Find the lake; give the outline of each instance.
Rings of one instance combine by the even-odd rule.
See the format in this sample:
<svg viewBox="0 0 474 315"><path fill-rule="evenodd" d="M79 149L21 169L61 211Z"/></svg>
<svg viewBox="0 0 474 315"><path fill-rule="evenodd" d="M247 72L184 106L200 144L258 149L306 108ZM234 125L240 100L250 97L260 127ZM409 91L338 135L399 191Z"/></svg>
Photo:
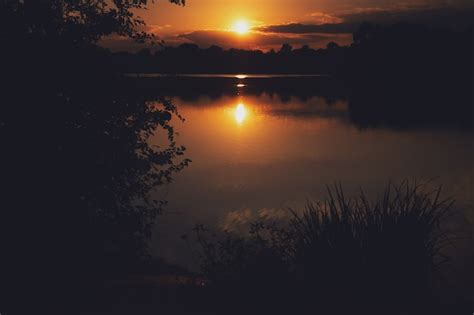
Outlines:
<svg viewBox="0 0 474 315"><path fill-rule="evenodd" d="M188 168L175 176L173 183L156 191L156 197L168 200L166 213L159 217L151 245L153 254L194 269L197 261L187 243L179 238L198 224L234 231L243 231L248 223L258 219L285 218L288 214L287 208L302 209L308 201L316 201L326 196L326 186L341 182L348 196L357 194L361 186L371 197L381 192L388 181L399 182L406 179L415 179L420 182L434 180L429 186L443 185L447 195L456 195L457 206L464 210L460 225L472 222L473 200L472 193L473 163L473 139L471 130L436 125L413 127L383 125L368 127L355 120L351 112L350 97L338 83L329 83L321 78L298 78L305 81L284 82L265 77L239 77L231 75L203 78L188 78L177 83L158 84L177 106L186 122L174 121L174 125L179 134L177 142L187 147L187 157L193 161ZM154 83L146 81L147 91L153 90Z"/></svg>

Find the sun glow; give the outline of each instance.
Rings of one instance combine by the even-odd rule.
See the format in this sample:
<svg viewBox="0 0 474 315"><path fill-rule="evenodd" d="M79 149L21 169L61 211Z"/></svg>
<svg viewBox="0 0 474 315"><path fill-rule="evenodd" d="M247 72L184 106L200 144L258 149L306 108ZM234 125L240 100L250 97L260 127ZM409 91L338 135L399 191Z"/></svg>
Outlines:
<svg viewBox="0 0 474 315"><path fill-rule="evenodd" d="M232 30L236 33L240 35L244 35L248 33L250 29L248 22L244 20L239 20L235 22L232 28Z"/></svg>
<svg viewBox="0 0 474 315"><path fill-rule="evenodd" d="M235 120L238 124L242 124L245 120L247 116L247 110L244 104L241 103L237 105L234 112L234 116Z"/></svg>

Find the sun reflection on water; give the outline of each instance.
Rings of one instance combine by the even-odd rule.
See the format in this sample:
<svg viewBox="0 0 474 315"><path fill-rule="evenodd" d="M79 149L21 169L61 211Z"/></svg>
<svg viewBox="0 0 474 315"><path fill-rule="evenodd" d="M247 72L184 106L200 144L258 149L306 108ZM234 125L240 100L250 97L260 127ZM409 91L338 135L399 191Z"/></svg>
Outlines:
<svg viewBox="0 0 474 315"><path fill-rule="evenodd" d="M234 116L235 120L239 125L243 123L247 117L248 113L246 108L244 104L240 103L236 106L234 113Z"/></svg>

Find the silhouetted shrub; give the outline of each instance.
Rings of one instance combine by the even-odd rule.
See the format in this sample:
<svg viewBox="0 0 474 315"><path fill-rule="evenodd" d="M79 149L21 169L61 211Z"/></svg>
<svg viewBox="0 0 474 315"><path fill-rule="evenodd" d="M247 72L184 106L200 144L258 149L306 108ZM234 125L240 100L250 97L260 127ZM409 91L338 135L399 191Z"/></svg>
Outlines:
<svg viewBox="0 0 474 315"><path fill-rule="evenodd" d="M147 254L147 244L155 218L165 204L165 200L154 200L149 194L158 185L168 182L173 174L186 166L189 160L183 159L184 148L175 143L171 119L178 116L176 107L164 98L149 102L139 95L128 82L121 77L107 60L108 55L95 44L107 35L117 34L139 40L151 37L140 29L144 22L133 11L145 7L147 1L72 1L58 0L36 1L0 0L0 38L5 44L0 51L0 62L3 80L0 113L0 136L2 141L1 178L2 196L0 217L2 237L2 262L0 270L0 301L2 312L29 313L49 313L45 308L78 307L78 299L83 304L93 285L114 273L123 272L129 264ZM162 133L165 140L159 146L151 144L151 137L156 133ZM171 2L182 4L181 0Z"/></svg>
<svg viewBox="0 0 474 315"><path fill-rule="evenodd" d="M195 229L202 252L202 267L222 301L237 297L245 305L251 305L258 309L272 308L274 312L294 310L320 310L326 314L354 311L391 313L425 311L431 307L429 300L437 266L443 261L442 249L449 239L449 234L441 227L441 223L451 212L452 198L440 200L441 188L433 192L426 192L423 185L404 183L398 186L388 185L383 195L371 203L362 191L358 197L349 199L344 196L342 188L328 189L329 198L322 202L309 204L301 214L291 209L292 216L288 223L257 223L252 226L249 235L240 236L229 233L211 234L202 227Z"/></svg>

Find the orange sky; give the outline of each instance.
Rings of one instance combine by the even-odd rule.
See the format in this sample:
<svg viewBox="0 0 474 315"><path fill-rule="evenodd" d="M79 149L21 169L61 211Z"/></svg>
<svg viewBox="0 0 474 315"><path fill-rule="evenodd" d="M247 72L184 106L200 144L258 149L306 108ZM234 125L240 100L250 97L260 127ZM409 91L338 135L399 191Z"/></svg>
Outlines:
<svg viewBox="0 0 474 315"><path fill-rule="evenodd" d="M233 47L238 48L267 50L271 48L277 48L284 43L289 43L297 47L307 44L314 48L325 47L329 41L335 41L342 45L347 45L351 43L351 30L332 32L321 30L313 32L295 32L291 30L280 32L265 32L254 30L245 35L239 35L231 31L237 20L242 20L253 28L294 23L313 25L343 23L349 20L368 19L373 15L380 19L384 13L387 19L401 12L407 12L440 8L473 6L474 1L470 0L317 0L186 0L186 6L173 5L166 0L156 0L150 3L147 10L138 12L148 25L148 30L169 45L178 45L182 43L194 43L202 47L209 46L214 44L227 48ZM110 45L116 50L126 49L126 42L116 41Z"/></svg>
<svg viewBox="0 0 474 315"><path fill-rule="evenodd" d="M161 0L154 4L150 5L149 10L143 15L150 24L154 24L162 26L169 25L175 30L182 31L188 31L208 29L225 29L231 27L234 20L241 19L245 19L252 22L256 25L265 24L272 24L290 22L304 20L311 20L311 13L322 10L322 7L316 3L330 2L326 0L315 1L311 0L242 0L238 1L226 0L188 0L185 7L176 6Z"/></svg>

